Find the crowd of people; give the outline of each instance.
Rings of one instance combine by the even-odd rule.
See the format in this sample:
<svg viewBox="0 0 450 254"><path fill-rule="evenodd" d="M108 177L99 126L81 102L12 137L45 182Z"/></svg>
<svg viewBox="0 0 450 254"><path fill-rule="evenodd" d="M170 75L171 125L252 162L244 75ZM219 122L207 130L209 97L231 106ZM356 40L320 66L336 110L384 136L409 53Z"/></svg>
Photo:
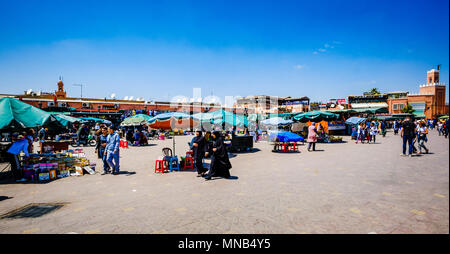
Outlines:
<svg viewBox="0 0 450 254"><path fill-rule="evenodd" d="M380 121L374 120L372 121L362 122L358 124L356 128L354 128L353 132L356 137L356 139L355 143L361 142L361 144L364 144L364 142L371 143L375 143L376 141L376 136L379 134L385 138L387 125L385 121Z"/></svg>
<svg viewBox="0 0 450 254"><path fill-rule="evenodd" d="M103 174L119 174L120 170L119 160L120 148L120 140L124 138L133 145L147 145L149 139L160 134L158 130L152 130L142 127L121 127L117 129L114 125L108 126L98 123L72 124L56 135L57 140L69 133L76 136L78 143L83 143L88 139L95 139L95 151L103 163ZM436 129L438 135L447 138L449 131L449 121L429 120L413 120L408 116L402 121L397 120L389 123L383 121L371 120L360 123L353 128L352 136L356 137L355 143L376 143L378 135L386 136L387 126L392 127L395 136L399 135L402 139L402 156L411 156L415 154L429 153L430 149L427 145L429 131ZM195 136L190 143L190 148L193 155L194 163L199 177L203 177L208 181L214 176L229 178L231 165L224 141L229 136L235 135L234 130L226 131L223 135L220 131L204 132L200 130L195 132ZM23 152L26 159L33 150L33 142L38 141L43 142L50 137L46 127L40 126L36 128L30 128L20 133L14 133L10 139L11 145L7 148L8 161L12 164L13 174L17 175L20 167L18 156ZM319 138L325 134L324 128L319 124L312 123L307 130L308 151L316 151L316 144ZM242 135L252 135L257 141L262 134L261 130L249 132L246 128ZM204 158L212 158L209 171L203 165Z"/></svg>

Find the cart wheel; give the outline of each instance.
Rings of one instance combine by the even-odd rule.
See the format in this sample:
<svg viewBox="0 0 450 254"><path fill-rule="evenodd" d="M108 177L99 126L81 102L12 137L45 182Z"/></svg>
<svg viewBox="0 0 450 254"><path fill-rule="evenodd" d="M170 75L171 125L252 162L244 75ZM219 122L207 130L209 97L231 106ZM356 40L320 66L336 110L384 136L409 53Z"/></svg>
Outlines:
<svg viewBox="0 0 450 254"><path fill-rule="evenodd" d="M92 139L90 140L88 141L90 142L88 142L90 146L94 147L95 145L96 147L96 140Z"/></svg>

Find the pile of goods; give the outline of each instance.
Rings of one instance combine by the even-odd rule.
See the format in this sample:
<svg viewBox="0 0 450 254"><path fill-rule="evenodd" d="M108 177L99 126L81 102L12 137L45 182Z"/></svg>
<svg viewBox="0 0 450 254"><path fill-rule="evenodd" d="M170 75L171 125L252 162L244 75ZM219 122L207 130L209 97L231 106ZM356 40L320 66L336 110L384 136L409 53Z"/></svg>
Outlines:
<svg viewBox="0 0 450 254"><path fill-rule="evenodd" d="M82 149L76 149L56 153L30 154L30 158L24 163L23 170L25 179L36 182L46 182L60 178L72 176L82 176L86 172L89 174L95 174L95 163L90 163L86 157Z"/></svg>

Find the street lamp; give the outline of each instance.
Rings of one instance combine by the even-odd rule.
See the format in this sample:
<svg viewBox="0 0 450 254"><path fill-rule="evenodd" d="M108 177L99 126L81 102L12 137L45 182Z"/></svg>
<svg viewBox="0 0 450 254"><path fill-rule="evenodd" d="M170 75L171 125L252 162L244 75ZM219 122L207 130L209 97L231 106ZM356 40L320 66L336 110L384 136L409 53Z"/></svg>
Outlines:
<svg viewBox="0 0 450 254"><path fill-rule="evenodd" d="M73 86L79 86L81 89L81 99L82 97L82 92L83 84L73 84Z"/></svg>

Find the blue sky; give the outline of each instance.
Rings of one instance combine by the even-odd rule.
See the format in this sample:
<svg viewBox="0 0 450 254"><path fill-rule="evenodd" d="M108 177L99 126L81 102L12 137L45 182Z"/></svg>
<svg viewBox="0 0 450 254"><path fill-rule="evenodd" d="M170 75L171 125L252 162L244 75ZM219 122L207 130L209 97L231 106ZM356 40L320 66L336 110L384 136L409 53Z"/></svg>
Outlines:
<svg viewBox="0 0 450 254"><path fill-rule="evenodd" d="M193 87L201 87L203 96L244 96L261 94L279 96L307 96L316 101L326 101L332 98L345 98L350 94L360 94L375 87L383 92L400 91L418 92L420 84L425 83L426 71L441 63L441 82L449 83L449 1L426 0L420 1L341 1L230 1L48 1L0 1L0 93L21 93L28 89L48 91L55 90L59 75L63 76L69 96L78 96L81 90L71 84L84 84L83 97L107 97L114 93L120 98L126 96L143 97L148 100L168 100L177 95L192 96Z"/></svg>

